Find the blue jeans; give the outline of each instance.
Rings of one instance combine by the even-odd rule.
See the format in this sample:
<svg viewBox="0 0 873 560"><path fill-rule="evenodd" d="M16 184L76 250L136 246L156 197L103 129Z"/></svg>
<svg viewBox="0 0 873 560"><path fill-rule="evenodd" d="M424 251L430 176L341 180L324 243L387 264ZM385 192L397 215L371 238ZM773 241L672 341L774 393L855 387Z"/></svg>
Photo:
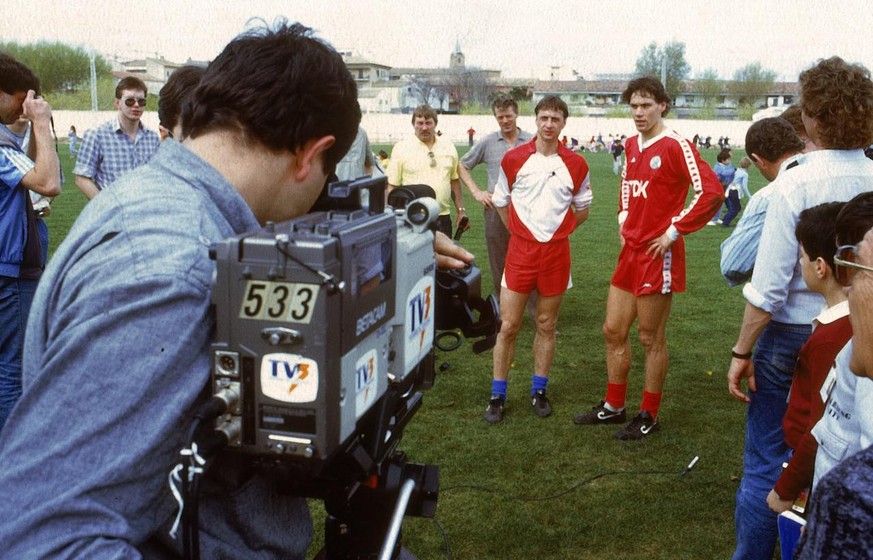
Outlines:
<svg viewBox="0 0 873 560"><path fill-rule="evenodd" d="M37 280L24 280L0 276L0 431L20 395L22 390L22 352L27 320L37 284Z"/></svg>
<svg viewBox="0 0 873 560"><path fill-rule="evenodd" d="M732 189L727 192L728 196L725 203L727 207L727 211L722 220L722 226L728 226L739 213L741 208L738 191Z"/></svg>
<svg viewBox="0 0 873 560"><path fill-rule="evenodd" d="M787 400L798 352L811 333L811 327L807 325L792 325L771 321L762 333L756 345L754 359L756 391L748 393L752 402L748 405L744 450L744 473L736 497L735 519L737 546L733 556L733 560L771 560L776 546L777 537L776 514L766 505L766 498L781 473L782 465L789 457L789 448L785 445L782 423L787 407Z"/></svg>

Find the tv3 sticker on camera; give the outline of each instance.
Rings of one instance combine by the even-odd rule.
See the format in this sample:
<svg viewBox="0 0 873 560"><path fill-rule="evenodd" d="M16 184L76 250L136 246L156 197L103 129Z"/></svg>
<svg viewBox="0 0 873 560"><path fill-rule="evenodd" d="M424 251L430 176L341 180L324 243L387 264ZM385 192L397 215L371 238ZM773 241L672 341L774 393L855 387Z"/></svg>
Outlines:
<svg viewBox="0 0 873 560"><path fill-rule="evenodd" d="M295 354L276 353L264 355L261 362L260 375L261 389L263 394L268 397L280 401L290 403L305 403L315 401L318 395L319 381L319 372L317 363L313 360Z"/></svg>
<svg viewBox="0 0 873 560"><path fill-rule="evenodd" d="M432 341L434 333L433 301L434 293L434 281L432 276L425 276L418 281L409 293L406 308L407 317L405 339L405 346L406 366L407 371L420 361L423 354L430 350L430 346L426 346L425 342Z"/></svg>
<svg viewBox="0 0 873 560"><path fill-rule="evenodd" d="M377 391L376 382L377 354L375 349L371 349L364 354L357 362L355 368L356 410L356 416L359 417L370 408L375 401Z"/></svg>

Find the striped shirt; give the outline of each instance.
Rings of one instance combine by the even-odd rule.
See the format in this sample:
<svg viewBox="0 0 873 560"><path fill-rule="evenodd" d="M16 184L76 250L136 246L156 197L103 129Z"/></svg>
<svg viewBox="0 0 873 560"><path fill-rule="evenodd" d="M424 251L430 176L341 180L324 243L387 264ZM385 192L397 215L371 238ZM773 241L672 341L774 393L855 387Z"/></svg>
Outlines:
<svg viewBox="0 0 873 560"><path fill-rule="evenodd" d="M73 171L74 174L92 179L101 190L112 184L119 176L148 162L154 154L160 142L158 135L139 123L136 138L132 140L122 129L117 117L93 129L86 131L78 153L78 158Z"/></svg>

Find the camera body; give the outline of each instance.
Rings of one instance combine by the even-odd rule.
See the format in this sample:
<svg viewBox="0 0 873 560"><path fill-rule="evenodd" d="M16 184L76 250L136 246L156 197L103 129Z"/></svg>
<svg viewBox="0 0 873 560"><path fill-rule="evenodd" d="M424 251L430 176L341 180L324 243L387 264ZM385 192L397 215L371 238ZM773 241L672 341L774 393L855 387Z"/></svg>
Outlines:
<svg viewBox="0 0 873 560"><path fill-rule="evenodd" d="M432 386L434 371L433 343L435 330L435 265L431 224L440 209L433 199L421 198L410 201L402 211L383 210L378 203L366 211L354 202L338 209L313 212L292 221L268 225L261 230L227 239L212 248L217 270L213 300L217 316L211 379L214 392L233 391L240 398L215 426L232 435L229 447L244 454L296 464L296 470L314 475L364 431L361 426L382 423L368 418L385 413L374 410L391 385L401 395ZM331 183L332 198L342 201L355 198L360 189L371 189L371 201L383 199L384 177Z"/></svg>

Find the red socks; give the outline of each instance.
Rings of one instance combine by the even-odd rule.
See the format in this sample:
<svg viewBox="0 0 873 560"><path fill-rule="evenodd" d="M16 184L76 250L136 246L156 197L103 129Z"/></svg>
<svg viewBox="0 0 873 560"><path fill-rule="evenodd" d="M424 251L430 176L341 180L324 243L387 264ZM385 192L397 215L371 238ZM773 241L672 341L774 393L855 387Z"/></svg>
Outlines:
<svg viewBox="0 0 873 560"><path fill-rule="evenodd" d="M607 382L607 391L605 399L606 404L612 409L619 411L625 408L626 398L627 384L617 384ZM647 411L654 418L656 418L661 404L662 397L662 393L652 393L644 390L640 409Z"/></svg>
<svg viewBox="0 0 873 560"><path fill-rule="evenodd" d="M627 384L617 384L607 382L607 391L605 399L604 399L607 404L616 411L619 411L625 408Z"/></svg>
<svg viewBox="0 0 873 560"><path fill-rule="evenodd" d="M652 418L656 418L659 410L662 398L662 393L651 393L645 390L644 391L641 406L641 410L648 411Z"/></svg>

